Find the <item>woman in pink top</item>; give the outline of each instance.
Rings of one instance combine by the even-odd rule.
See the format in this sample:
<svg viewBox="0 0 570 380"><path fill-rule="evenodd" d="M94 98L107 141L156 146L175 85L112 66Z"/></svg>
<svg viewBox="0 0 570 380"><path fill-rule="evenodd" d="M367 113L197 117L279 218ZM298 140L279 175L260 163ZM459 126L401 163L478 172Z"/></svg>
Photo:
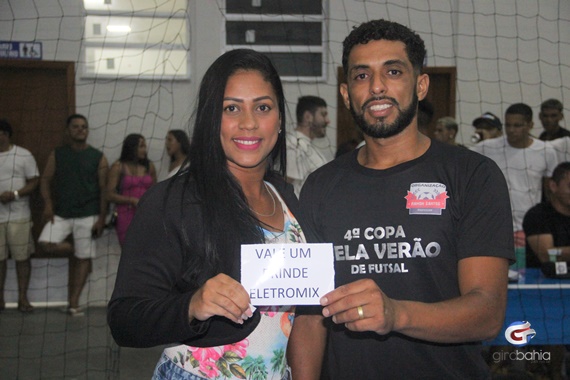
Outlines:
<svg viewBox="0 0 570 380"><path fill-rule="evenodd" d="M152 162L150 162L147 156L147 148L145 138L139 134L130 134L124 139L120 158L111 167L108 174L107 189L107 198L109 202L116 203L117 218L115 226L119 242L122 246L127 230L133 218L139 200L146 190L156 182L156 171Z"/></svg>

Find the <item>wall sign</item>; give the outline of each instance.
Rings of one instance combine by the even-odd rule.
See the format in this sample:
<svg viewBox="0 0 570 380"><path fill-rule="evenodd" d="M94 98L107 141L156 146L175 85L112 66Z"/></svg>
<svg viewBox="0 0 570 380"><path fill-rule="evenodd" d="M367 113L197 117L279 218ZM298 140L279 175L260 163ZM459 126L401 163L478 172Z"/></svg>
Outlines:
<svg viewBox="0 0 570 380"><path fill-rule="evenodd" d="M42 59L42 42L29 42L7 41L0 41L0 58L7 59Z"/></svg>

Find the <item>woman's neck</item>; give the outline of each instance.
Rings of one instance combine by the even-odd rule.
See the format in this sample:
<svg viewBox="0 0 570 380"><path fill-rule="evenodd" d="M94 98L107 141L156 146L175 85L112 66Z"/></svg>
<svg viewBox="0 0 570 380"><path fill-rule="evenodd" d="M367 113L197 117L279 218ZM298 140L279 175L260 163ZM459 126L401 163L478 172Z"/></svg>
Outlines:
<svg viewBox="0 0 570 380"><path fill-rule="evenodd" d="M174 154L171 160L170 167L169 165L170 170L172 170L180 166L185 161L187 156L185 154L181 153L176 153L178 154Z"/></svg>

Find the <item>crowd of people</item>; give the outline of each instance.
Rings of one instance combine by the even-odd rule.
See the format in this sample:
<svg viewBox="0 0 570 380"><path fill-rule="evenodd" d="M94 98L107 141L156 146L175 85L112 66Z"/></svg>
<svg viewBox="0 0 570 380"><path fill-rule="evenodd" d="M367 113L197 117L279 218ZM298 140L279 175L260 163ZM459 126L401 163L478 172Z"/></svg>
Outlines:
<svg viewBox="0 0 570 380"><path fill-rule="evenodd" d="M4 284L8 251L16 262L19 291L18 309L23 312L34 311L26 295L30 277L31 221L27 198L39 184L46 222L38 243L45 252L60 252L70 256L67 314L78 316L84 314L79 301L109 213L117 213L114 225L122 251L115 287L108 308L108 324L118 345L134 347L167 346L157 364L152 379L277 378L281 379L418 378L489 379L490 367L483 359L481 342L496 336L502 328L506 309L509 267L540 267L552 261L570 261L570 163L561 161L562 141L568 146L570 132L561 127L563 104L554 98L542 102L539 115L544 132L533 138L533 109L522 102L508 106L502 120L489 111L473 120L472 146L458 143L459 124L451 115L436 120L433 138L427 137L434 108L426 99L431 81L422 69L426 53L425 43L415 31L388 20L370 20L353 29L343 42L342 65L347 82L340 85L341 97L363 136L363 142L350 141L331 163L312 142L325 136L330 121L325 99L304 95L297 100L295 128L287 132L285 100L280 76L267 55L248 49L229 50L213 62L201 81L191 141L183 130L169 130L164 145L169 159L167 180L157 183L156 167L148 158L145 136L133 133L125 137L119 158L110 167L103 153L87 143L89 121L81 114L70 115L65 126L69 143L52 151L41 176L30 152L11 143L11 125L0 121L0 155L13 164L0 167L0 286ZM253 306L248 292L240 282L240 247L244 244L283 244L288 243L333 243L336 287L313 306ZM559 355L546 370L553 379L560 375L564 347L550 348Z"/></svg>

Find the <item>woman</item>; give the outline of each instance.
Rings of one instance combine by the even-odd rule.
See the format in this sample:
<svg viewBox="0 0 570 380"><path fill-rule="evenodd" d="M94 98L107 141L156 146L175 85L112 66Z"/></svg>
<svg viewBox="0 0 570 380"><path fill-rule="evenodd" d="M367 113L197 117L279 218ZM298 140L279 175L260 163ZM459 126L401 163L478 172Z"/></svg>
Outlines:
<svg viewBox="0 0 570 380"><path fill-rule="evenodd" d="M182 166L182 165L186 163L187 157L190 151L190 144L188 136L183 130L176 130L178 129L168 131L165 141L165 148L167 153L170 158L170 162L167 177L169 178L176 174Z"/></svg>
<svg viewBox="0 0 570 380"><path fill-rule="evenodd" d="M176 345L165 349L155 371L153 379L189 379L242 378L263 374L264 378L289 379L285 351L290 330L293 307L258 308L255 312L251 307L249 295L240 283L240 244L305 242L305 236L294 216L297 211L297 202L291 185L285 183L285 104L282 86L276 70L265 55L248 49L239 49L225 53L210 66L201 83L188 169L171 180L158 183L143 198L124 247L113 295L109 305L108 321L115 339L119 345L141 347L168 344Z"/></svg>
<svg viewBox="0 0 570 380"><path fill-rule="evenodd" d="M107 201L115 203L116 207L117 217L115 226L119 242L122 247L127 230L134 216L137 205L140 198L156 181L156 171L154 166L147 157L147 148L145 138L139 134L130 134L124 139L120 157L111 167L108 174L107 187Z"/></svg>

